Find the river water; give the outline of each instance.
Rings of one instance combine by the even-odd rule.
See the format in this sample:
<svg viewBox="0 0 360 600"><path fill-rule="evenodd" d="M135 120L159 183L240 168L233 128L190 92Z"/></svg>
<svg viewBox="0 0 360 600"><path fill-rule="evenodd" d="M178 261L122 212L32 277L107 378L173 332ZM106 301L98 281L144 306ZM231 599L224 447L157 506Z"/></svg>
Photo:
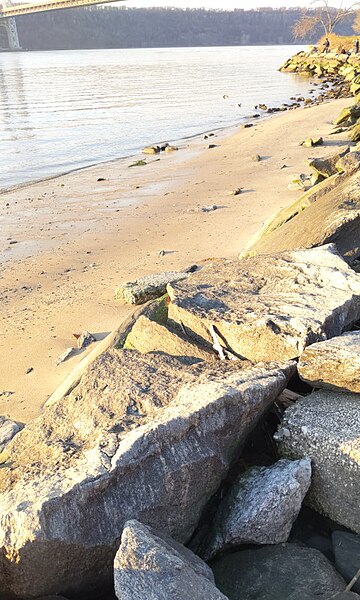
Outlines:
<svg viewBox="0 0 360 600"><path fill-rule="evenodd" d="M0 53L0 189L27 181L39 179L103 161L135 154L145 145L188 137L216 128L233 125L254 110L254 105L263 102L275 106L294 95L306 94L310 86L307 80L277 72L278 68L287 57L301 48L292 46L267 46L263 47L234 47L95 50L7 53Z"/></svg>

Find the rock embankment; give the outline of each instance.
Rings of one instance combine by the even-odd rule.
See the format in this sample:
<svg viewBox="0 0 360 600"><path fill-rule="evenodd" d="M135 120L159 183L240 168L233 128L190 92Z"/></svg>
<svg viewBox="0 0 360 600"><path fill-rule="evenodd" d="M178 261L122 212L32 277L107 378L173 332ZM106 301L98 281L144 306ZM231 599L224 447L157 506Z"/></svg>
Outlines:
<svg viewBox="0 0 360 600"><path fill-rule="evenodd" d="M313 187L272 219L243 252L240 260L215 260L179 273L167 272L121 285L116 293L119 300L137 305L153 299L124 323L87 358L87 367L76 371L47 405L42 415L25 426L0 417L0 600L43 600L68 596L73 600L204 600L291 599L298 600L358 598L359 580L346 587L360 567L360 395L359 378L360 270L360 153L350 144L310 162ZM360 90L360 68L354 58L298 54L284 68L332 79L334 95ZM354 137L360 112L357 102L335 120Z"/></svg>

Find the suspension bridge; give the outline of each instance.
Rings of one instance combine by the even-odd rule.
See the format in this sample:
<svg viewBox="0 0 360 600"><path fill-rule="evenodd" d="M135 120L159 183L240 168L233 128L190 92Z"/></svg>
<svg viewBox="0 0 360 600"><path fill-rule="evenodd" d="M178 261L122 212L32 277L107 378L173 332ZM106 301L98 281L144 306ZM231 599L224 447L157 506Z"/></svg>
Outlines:
<svg viewBox="0 0 360 600"><path fill-rule="evenodd" d="M72 8L123 1L124 0L47 0L34 4L18 4L4 3L6 0L1 0L4 2L0 6L0 28L4 27L7 34L8 44L8 50L21 50L15 19L18 16L35 13Z"/></svg>

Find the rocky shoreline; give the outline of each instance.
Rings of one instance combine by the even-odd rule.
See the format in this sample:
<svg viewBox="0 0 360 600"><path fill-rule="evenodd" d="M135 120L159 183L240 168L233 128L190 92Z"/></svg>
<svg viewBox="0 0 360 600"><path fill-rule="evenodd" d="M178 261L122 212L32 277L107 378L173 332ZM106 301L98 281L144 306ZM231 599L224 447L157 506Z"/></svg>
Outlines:
<svg viewBox="0 0 360 600"><path fill-rule="evenodd" d="M0 600L45 598L142 600L281 599L303 600L356 598L360 588L358 579L349 587L360 566L360 405L359 360L360 338L360 155L354 139L358 116L357 98L333 125L349 130L349 144L309 162L315 176L311 185L294 203L278 212L242 250L239 259L211 259L178 272L168 272L124 284L116 289L117 299L143 306L94 350L50 399L43 413L24 427L2 416L0 423ZM301 53L284 65L284 71L303 71L331 80L333 94L355 93L360 61Z"/></svg>

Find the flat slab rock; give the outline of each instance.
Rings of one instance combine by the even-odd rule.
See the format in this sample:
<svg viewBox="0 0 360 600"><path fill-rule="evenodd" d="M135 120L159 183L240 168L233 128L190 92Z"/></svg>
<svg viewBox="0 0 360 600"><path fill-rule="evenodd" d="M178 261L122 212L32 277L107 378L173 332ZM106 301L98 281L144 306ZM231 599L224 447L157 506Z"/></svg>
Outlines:
<svg viewBox="0 0 360 600"><path fill-rule="evenodd" d="M298 365L298 371L302 380L316 387L360 393L360 331L355 331L345 333L326 341L314 344L308 347L301 356Z"/></svg>
<svg viewBox="0 0 360 600"><path fill-rule="evenodd" d="M228 600L216 587L212 571L203 561L189 550L168 536L156 531L134 520L126 523L122 534L120 547L115 557L114 566L114 582L115 592L118 600L171 600Z"/></svg>
<svg viewBox="0 0 360 600"><path fill-rule="evenodd" d="M169 285L168 290L171 300L169 307L169 316L186 327L198 339L212 343L210 331L211 325L215 326L220 334L234 352L252 361L285 360L299 356L307 345L339 334L360 317L360 278L337 253L333 245L318 248L250 258L239 261L228 261L206 265L202 270L192 275L188 280Z"/></svg>
<svg viewBox="0 0 360 600"><path fill-rule="evenodd" d="M254 236L242 251L240 257L244 257L267 254L300 248L311 248L334 242L341 255L349 262L357 258L360 254L360 173L356 172L352 175L334 175L324 182L324 190L329 188L333 180L336 184L335 188L320 195L315 186L314 191L297 201L292 205L283 210L264 225L260 232ZM316 200L310 203L309 199L314 193Z"/></svg>
<svg viewBox="0 0 360 600"><path fill-rule="evenodd" d="M219 551L231 546L239 546L245 544L278 544L287 541L293 524L299 513L303 499L310 485L311 477L311 463L309 459L290 461L282 459L270 467L253 467L238 477L228 494L220 504L213 521L209 537L205 541L201 550L201 556L207 560L211 558Z"/></svg>
<svg viewBox="0 0 360 600"><path fill-rule="evenodd" d="M296 459L307 457L311 459L313 470L312 482L305 502L319 512L355 532L360 533L360 435L360 396L353 394L321 390L313 393L286 409L281 427L275 436L280 454L286 458Z"/></svg>
<svg viewBox="0 0 360 600"><path fill-rule="evenodd" d="M275 546L265 546L258 549L251 549L233 553L217 560L212 565L217 587L231 600L287 600L329 600L338 592L344 591L346 586L345 582L327 559L317 550L292 544L282 544Z"/></svg>
<svg viewBox="0 0 360 600"><path fill-rule="evenodd" d="M137 305L142 304L149 300L162 296L166 291L166 287L168 283L179 281L187 278L189 274L188 272L163 272L165 273L156 274L143 277L133 281L121 284L115 291L115 298L128 304Z"/></svg>
<svg viewBox="0 0 360 600"><path fill-rule="evenodd" d="M198 523L203 508L225 477L234 454L239 452L249 433L282 390L296 369L294 364L251 365L247 362L224 362L184 365L175 358L161 354L142 354L128 350L110 350L96 360L70 395L60 400L22 430L6 448L0 476L0 580L4 593L25 597L59 593L68 596L96 591L96 586L111 585L114 558L125 521L135 519L171 535L179 542L188 541Z"/></svg>

